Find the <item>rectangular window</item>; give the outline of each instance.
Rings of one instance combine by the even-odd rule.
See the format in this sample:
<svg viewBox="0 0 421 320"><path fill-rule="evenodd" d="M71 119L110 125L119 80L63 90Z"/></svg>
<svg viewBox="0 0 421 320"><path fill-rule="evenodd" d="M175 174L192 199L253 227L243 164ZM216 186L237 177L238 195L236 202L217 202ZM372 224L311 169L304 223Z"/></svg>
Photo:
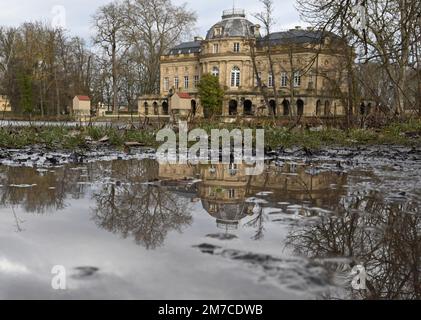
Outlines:
<svg viewBox="0 0 421 320"><path fill-rule="evenodd" d="M236 195L235 189L229 189L229 198L231 199L235 198L235 194Z"/></svg>
<svg viewBox="0 0 421 320"><path fill-rule="evenodd" d="M199 75L195 75L194 78L194 87L197 88L199 84L200 80L200 79Z"/></svg>
<svg viewBox="0 0 421 320"><path fill-rule="evenodd" d="M294 72L294 87L300 87L301 85L301 75L299 71L295 71L297 72Z"/></svg>
<svg viewBox="0 0 421 320"><path fill-rule="evenodd" d="M169 79L170 78L166 77L164 79L164 91L169 91Z"/></svg>
<svg viewBox="0 0 421 320"><path fill-rule="evenodd" d="M214 44L213 47L213 52L214 54L218 54L219 52L219 44Z"/></svg>
<svg viewBox="0 0 421 320"><path fill-rule="evenodd" d="M231 87L238 87L236 88L240 87L240 72L236 70L232 72L231 77Z"/></svg>
<svg viewBox="0 0 421 320"><path fill-rule="evenodd" d="M234 52L239 53L240 51L240 43L234 43Z"/></svg>
<svg viewBox="0 0 421 320"><path fill-rule="evenodd" d="M189 76L185 76L184 79L184 88L187 89L189 88Z"/></svg>
<svg viewBox="0 0 421 320"><path fill-rule="evenodd" d="M237 164L230 164L229 170L229 174L232 176L236 176L238 172L238 168Z"/></svg>
<svg viewBox="0 0 421 320"><path fill-rule="evenodd" d="M179 89L179 78L177 75L174 79L174 85L175 89Z"/></svg>
<svg viewBox="0 0 421 320"><path fill-rule="evenodd" d="M281 87L287 87L288 85L288 76L286 72L282 72L281 75Z"/></svg>
<svg viewBox="0 0 421 320"><path fill-rule="evenodd" d="M268 87L273 87L274 83L273 82L273 77L272 73L269 73L268 78Z"/></svg>

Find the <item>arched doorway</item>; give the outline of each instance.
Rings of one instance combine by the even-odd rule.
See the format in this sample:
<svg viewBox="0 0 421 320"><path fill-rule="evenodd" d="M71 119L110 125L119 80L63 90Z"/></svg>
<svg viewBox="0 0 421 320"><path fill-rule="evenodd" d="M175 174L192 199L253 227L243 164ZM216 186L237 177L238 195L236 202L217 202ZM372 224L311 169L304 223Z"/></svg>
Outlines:
<svg viewBox="0 0 421 320"><path fill-rule="evenodd" d="M149 107L147 102L145 102L144 105L144 111L145 115L148 115L149 113Z"/></svg>
<svg viewBox="0 0 421 320"><path fill-rule="evenodd" d="M282 104L283 106L283 114L284 116L288 116L290 113L290 104L288 100L283 100Z"/></svg>
<svg viewBox="0 0 421 320"><path fill-rule="evenodd" d="M163 102L162 107L164 115L168 115L169 113L169 109L168 102Z"/></svg>
<svg viewBox="0 0 421 320"><path fill-rule="evenodd" d="M331 110L330 101L327 100L326 102L325 100L324 113L326 116L330 116L331 114Z"/></svg>
<svg viewBox="0 0 421 320"><path fill-rule="evenodd" d="M197 110L197 104L195 100L191 100L191 107L192 115L195 116L196 116Z"/></svg>
<svg viewBox="0 0 421 320"><path fill-rule="evenodd" d="M304 101L300 99L298 100L297 101L297 115L299 116L303 116L304 114Z"/></svg>
<svg viewBox="0 0 421 320"><path fill-rule="evenodd" d="M321 114L321 110L322 112L321 107L321 102L319 99L316 104L316 116L320 116Z"/></svg>
<svg viewBox="0 0 421 320"><path fill-rule="evenodd" d="M251 116L253 115L252 105L252 101L250 100L245 100L244 103L244 115Z"/></svg>
<svg viewBox="0 0 421 320"><path fill-rule="evenodd" d="M155 102L154 101L153 106L154 115L158 115L159 113L159 109L158 104L159 103Z"/></svg>
<svg viewBox="0 0 421 320"><path fill-rule="evenodd" d="M230 100L229 105L229 115L232 116L237 115L237 111L238 103L236 100Z"/></svg>
<svg viewBox="0 0 421 320"><path fill-rule="evenodd" d="M276 110L276 101L274 100L270 100L269 103L270 110L268 111L270 111L270 115L275 115L275 117L277 113Z"/></svg>

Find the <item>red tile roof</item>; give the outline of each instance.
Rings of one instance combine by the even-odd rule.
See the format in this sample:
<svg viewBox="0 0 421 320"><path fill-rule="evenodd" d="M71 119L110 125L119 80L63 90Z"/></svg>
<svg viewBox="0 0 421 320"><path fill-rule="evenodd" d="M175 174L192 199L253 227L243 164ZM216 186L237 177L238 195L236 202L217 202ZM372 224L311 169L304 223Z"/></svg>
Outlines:
<svg viewBox="0 0 421 320"><path fill-rule="evenodd" d="M90 101L91 99L87 96L82 95L78 95L77 98L81 101Z"/></svg>
<svg viewBox="0 0 421 320"><path fill-rule="evenodd" d="M192 99L191 97L188 93L180 92L182 93L177 93L180 98L183 99Z"/></svg>

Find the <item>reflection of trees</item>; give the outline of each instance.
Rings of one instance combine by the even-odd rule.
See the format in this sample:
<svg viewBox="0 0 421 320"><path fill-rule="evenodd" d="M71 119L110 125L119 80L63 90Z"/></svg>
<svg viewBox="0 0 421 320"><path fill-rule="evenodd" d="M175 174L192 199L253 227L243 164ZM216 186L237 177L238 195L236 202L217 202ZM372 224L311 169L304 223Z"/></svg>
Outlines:
<svg viewBox="0 0 421 320"><path fill-rule="evenodd" d="M174 194L158 186L145 184L154 181L158 178L158 163L152 160L110 161L103 161L87 164L83 167L71 165L45 170L39 170L27 167L0 167L0 196L1 206L10 207L15 219L17 232L23 230L21 225L24 221L16 215L15 208L21 207L27 212L45 213L49 211L54 212L64 209L69 198L78 199L86 195L91 188L88 184L93 184L94 190L101 189L93 195L96 203L94 220L99 226L116 233L120 233L125 237L133 236L137 242L149 248L154 248L162 244L169 230L180 230L184 226L191 223L192 218L187 212L185 203Z"/></svg>
<svg viewBox="0 0 421 320"><path fill-rule="evenodd" d="M153 161L149 160L140 161L136 160L126 161L109 161L90 163L85 166L65 165L62 167L39 170L29 167L16 167L0 166L0 173L0 205L4 207L15 207L22 206L26 212L45 213L49 211L58 211L66 208L66 199L70 198L79 199L87 193L88 189L86 183L96 183L107 177L113 180L148 181L153 179L157 174L157 169L152 165Z"/></svg>
<svg viewBox="0 0 421 320"><path fill-rule="evenodd" d="M421 299L421 289L419 279L421 246L419 204L410 202L404 202L388 203L377 194L358 195L342 200L342 211L338 216L322 217L318 223L304 226L290 233L288 243L300 254L304 254L311 258L320 258L345 257L349 258L356 264L363 264L369 274L368 291L363 293L363 298L376 299ZM357 292L351 292L355 299Z"/></svg>
<svg viewBox="0 0 421 320"><path fill-rule="evenodd" d="M254 228L256 231L252 239L255 240L260 240L264 238L264 234L265 230L264 226L265 218L264 212L261 206L257 204L256 204L253 210L254 215L252 219L245 224L245 228L246 227Z"/></svg>
<svg viewBox="0 0 421 320"><path fill-rule="evenodd" d="M62 168L55 168L53 172L48 171L39 173L36 169L27 167L10 167L2 166L0 169L0 183L3 187L0 190L0 204L4 207L22 206L28 212L44 213L48 211L54 211L61 210L66 207L65 200L70 193L74 198L79 198L83 193L83 186L76 184L80 176L80 171L74 171L66 166ZM28 184L31 187L21 187Z"/></svg>
<svg viewBox="0 0 421 320"><path fill-rule="evenodd" d="M149 249L153 249L162 245L169 231L174 230L181 232L183 227L190 224L193 219L187 210L187 204L175 194L157 185L145 184L143 183L155 179L151 172L156 172L156 163L150 162L137 169L141 170L135 174L131 174L127 177L127 170L120 170L124 176L118 176L115 171L114 179L123 178L122 180L112 182L106 185L100 190L93 195L97 205L94 209L94 220L98 226L116 234L121 234L124 238L133 237L137 243L142 245Z"/></svg>

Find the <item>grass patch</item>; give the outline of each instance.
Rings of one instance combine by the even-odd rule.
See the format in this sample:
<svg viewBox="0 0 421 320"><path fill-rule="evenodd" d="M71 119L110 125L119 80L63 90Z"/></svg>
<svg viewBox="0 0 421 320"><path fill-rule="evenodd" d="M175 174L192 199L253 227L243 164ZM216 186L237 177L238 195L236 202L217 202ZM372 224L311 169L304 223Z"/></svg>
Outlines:
<svg viewBox="0 0 421 320"><path fill-rule="evenodd" d="M298 128L290 131L286 128L273 126L265 124L245 125L202 122L189 129L199 128L204 129L209 135L213 129L226 129L230 131L237 129L265 129L265 146L275 149L280 148L301 147L314 150L329 146L344 146L390 144L412 146L421 145L421 120L415 120L404 123L393 123L381 129L351 129L347 130L327 129L316 131ZM75 149L88 148L90 140L97 141L104 137L108 137L108 143L112 146L118 148L123 147L125 142L137 142L150 147L156 147L160 145L156 140L156 131L151 129L143 130L131 129L119 130L115 128L99 127L72 128L61 126L52 126L50 127L26 127L20 128L6 127L0 128L0 147L7 148L22 148L37 144L52 149Z"/></svg>

